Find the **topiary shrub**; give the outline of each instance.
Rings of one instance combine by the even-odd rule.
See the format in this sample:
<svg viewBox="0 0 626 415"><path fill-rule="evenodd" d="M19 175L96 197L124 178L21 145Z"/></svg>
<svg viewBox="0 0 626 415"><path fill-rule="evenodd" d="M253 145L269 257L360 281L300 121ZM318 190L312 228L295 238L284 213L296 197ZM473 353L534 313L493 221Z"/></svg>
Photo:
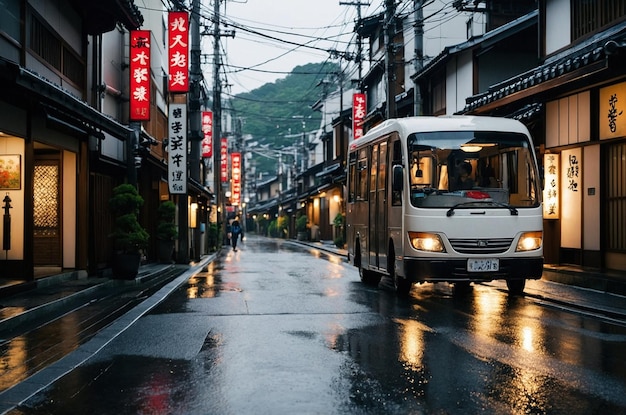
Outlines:
<svg viewBox="0 0 626 415"><path fill-rule="evenodd" d="M113 188L113 195L109 201L109 206L111 211L115 218L115 224L114 229L110 236L113 240L115 250L125 253L138 253L143 249L147 248L149 235L146 230L142 227L138 220L139 211L144 202L143 198L139 194L135 186L128 184L123 184Z"/></svg>

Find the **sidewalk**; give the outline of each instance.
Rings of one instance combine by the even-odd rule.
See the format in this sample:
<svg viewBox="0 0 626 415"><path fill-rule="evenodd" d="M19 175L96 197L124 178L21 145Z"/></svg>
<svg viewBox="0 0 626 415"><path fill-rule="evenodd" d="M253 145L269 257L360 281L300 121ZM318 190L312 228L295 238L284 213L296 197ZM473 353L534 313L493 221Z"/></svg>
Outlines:
<svg viewBox="0 0 626 415"><path fill-rule="evenodd" d="M141 267L138 276L132 280L121 280L105 278L89 278L81 273L68 273L40 279L29 289L15 293L16 284L12 283L0 288L0 345L8 344L14 338L67 315L89 306L89 313L94 311L92 307L108 307L102 299L109 294L120 300L114 305L116 311L120 310L123 314L83 337L74 347L61 347L57 349L52 345L31 350L36 356L43 355L40 364L34 365L31 359L24 359L25 352L21 353L15 362L8 360L0 372L11 375L4 379L0 393L0 414L4 414L28 398L87 360L162 301L181 285L213 261L217 254L211 254L189 264L149 264ZM131 307L119 307L120 302L126 304L126 300ZM132 299L127 301L129 291L133 293ZM2 296L3 289L7 292L13 295Z"/></svg>
<svg viewBox="0 0 626 415"><path fill-rule="evenodd" d="M45 316L53 318L64 310L79 302L87 302L96 297L104 290L136 284L141 285L158 278L168 278L184 272L183 267L172 264L148 264L140 267L137 277L132 280L122 280L103 277L88 277L85 272L68 272L42 278L27 282L4 279L0 278L0 332L5 332L26 323Z"/></svg>

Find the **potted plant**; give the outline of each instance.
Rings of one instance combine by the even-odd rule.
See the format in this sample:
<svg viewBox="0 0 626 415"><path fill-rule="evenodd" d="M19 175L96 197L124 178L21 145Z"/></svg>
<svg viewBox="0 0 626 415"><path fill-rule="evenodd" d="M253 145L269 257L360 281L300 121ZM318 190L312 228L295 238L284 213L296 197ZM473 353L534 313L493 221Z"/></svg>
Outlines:
<svg viewBox="0 0 626 415"><path fill-rule="evenodd" d="M159 262L166 263L171 263L174 249L174 244L178 234L175 222L176 210L176 206L172 201L168 200L161 203L157 211L158 221L157 225L156 236L159 241L159 250L158 252Z"/></svg>
<svg viewBox="0 0 626 415"><path fill-rule="evenodd" d="M115 252L112 264L113 272L114 277L132 279L137 275L141 260L142 249L147 248L149 236L147 232L141 225L138 220L139 210L144 202L143 198L139 194L135 186L128 184L121 184L113 189L113 195L109 201L109 206L111 211L115 218L115 222L114 229L110 236L113 240L114 248Z"/></svg>
<svg viewBox="0 0 626 415"><path fill-rule="evenodd" d="M340 249L344 247L345 243L345 230L344 225L345 221L345 217L342 213L338 213L335 217L333 221L335 228L335 233L334 244Z"/></svg>
<svg viewBox="0 0 626 415"><path fill-rule="evenodd" d="M307 240L307 224L308 220L306 215L300 214L296 219L296 223L295 223L297 235L297 240L301 241L306 240Z"/></svg>

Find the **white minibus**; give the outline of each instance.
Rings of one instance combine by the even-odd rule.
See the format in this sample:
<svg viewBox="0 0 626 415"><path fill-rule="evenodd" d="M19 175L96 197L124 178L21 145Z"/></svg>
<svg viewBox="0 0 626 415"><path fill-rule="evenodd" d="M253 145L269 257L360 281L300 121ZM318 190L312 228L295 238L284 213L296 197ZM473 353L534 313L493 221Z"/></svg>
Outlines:
<svg viewBox="0 0 626 415"><path fill-rule="evenodd" d="M450 116L432 117L420 116L385 121L351 143L348 152L348 166L346 215L348 260L358 268L363 283L378 285L382 276L391 277L399 296L407 296L414 283L435 282L455 283L456 288L466 288L472 283L504 279L510 293L515 295L523 293L526 279L540 279L543 271L543 226L541 196L541 183L534 146L529 131L521 122L511 119L480 116Z"/></svg>

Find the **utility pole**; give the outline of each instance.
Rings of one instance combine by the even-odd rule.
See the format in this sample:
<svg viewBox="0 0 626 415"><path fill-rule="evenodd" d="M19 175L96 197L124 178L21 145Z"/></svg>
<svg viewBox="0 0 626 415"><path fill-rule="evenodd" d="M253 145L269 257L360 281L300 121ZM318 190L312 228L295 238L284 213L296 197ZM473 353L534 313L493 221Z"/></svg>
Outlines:
<svg viewBox="0 0 626 415"><path fill-rule="evenodd" d="M201 148L202 133L201 129L201 80L202 74L200 60L201 51L200 40L200 6L201 0L192 0L192 7L190 19L190 35L191 39L190 52L190 91L188 101L189 129L189 143L191 147L189 157L189 169L190 177L198 182L201 182L200 178ZM192 259L196 260L200 260L201 233L198 225L192 230L193 252ZM201 222L200 217L200 211L198 208L195 212L189 212L196 215L193 219L197 225Z"/></svg>
<svg viewBox="0 0 626 415"><path fill-rule="evenodd" d="M359 32L357 27L357 52L356 61L358 65L358 70L359 92L363 92L362 79L362 61L363 63L362 54L362 38ZM361 25L362 16L361 15L361 6L369 6L371 3L358 2L342 2L340 1L340 5L357 6L357 26Z"/></svg>
<svg viewBox="0 0 626 415"><path fill-rule="evenodd" d="M216 216L218 229L225 229L225 224L223 219L225 216L225 206L222 194L220 167L221 167L221 94L220 67L220 0L214 0L214 28L213 33L214 39L213 60L214 58L213 73L213 152L215 204L218 210ZM218 238L217 244L220 248L222 241Z"/></svg>
<svg viewBox="0 0 626 415"><path fill-rule="evenodd" d="M420 73L423 68L423 37L424 33L423 10L423 0L414 0L414 20L415 18L414 27L415 46L414 55L414 66L415 74ZM414 115L418 116L423 114L421 91L417 81L414 86Z"/></svg>
<svg viewBox="0 0 626 415"><path fill-rule="evenodd" d="M395 0L385 0L385 15L383 28L384 32L385 62L386 90L386 119L394 118L396 116L395 99L395 54L394 52L395 48L393 43L395 32Z"/></svg>

